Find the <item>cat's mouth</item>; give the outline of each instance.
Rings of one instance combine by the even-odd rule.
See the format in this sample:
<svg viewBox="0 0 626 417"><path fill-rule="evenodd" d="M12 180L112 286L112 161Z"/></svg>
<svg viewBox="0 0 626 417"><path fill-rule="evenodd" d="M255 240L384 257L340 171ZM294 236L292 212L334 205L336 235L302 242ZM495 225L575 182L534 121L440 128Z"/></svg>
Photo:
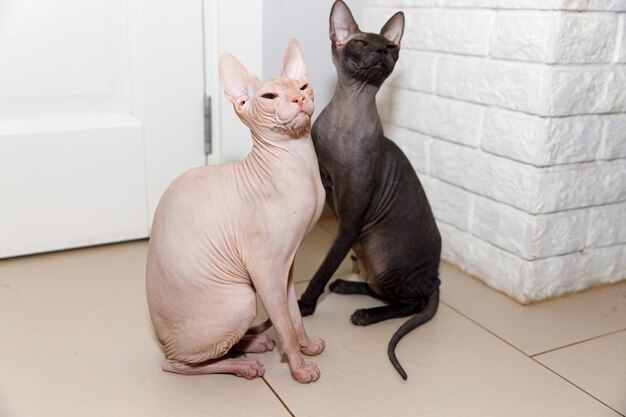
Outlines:
<svg viewBox="0 0 626 417"><path fill-rule="evenodd" d="M286 127L295 130L299 130L309 124L311 116L304 110L300 110L287 124L286 122Z"/></svg>

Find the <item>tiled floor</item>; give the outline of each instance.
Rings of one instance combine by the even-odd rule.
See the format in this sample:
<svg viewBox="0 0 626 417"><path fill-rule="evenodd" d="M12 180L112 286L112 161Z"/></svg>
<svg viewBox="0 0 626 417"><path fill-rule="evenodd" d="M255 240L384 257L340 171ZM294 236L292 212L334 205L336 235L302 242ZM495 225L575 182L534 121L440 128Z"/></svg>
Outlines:
<svg viewBox="0 0 626 417"><path fill-rule="evenodd" d="M362 296L324 295L314 316L304 319L308 332L325 338L328 348L315 359L323 373L320 381L304 386L293 381L277 349L259 356L267 370L264 378L250 381L228 375L182 376L161 372L162 353L152 333L145 300L144 281L146 242L142 241L0 261L0 417L147 416L302 416L321 417L344 416L573 416L590 417L626 415L626 282L524 308L446 264L442 264L442 302L435 319L407 335L398 345L397 355L410 377L403 382L389 363L385 352L389 338L403 320L398 319L366 327L353 327L347 319L355 308L378 305L378 301ZM332 242L332 223L322 222L304 243L297 257L295 275L301 292ZM349 262L344 262L339 273L352 277Z"/></svg>

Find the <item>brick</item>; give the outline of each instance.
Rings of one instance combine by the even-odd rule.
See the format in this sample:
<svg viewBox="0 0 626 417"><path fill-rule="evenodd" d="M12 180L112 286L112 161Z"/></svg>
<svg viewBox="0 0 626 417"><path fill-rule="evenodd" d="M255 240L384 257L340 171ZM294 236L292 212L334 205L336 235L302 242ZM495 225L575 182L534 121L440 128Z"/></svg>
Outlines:
<svg viewBox="0 0 626 417"><path fill-rule="evenodd" d="M546 85L549 80L550 71L543 65L454 57L443 57L438 60L437 93L442 96L536 114L544 114L547 109Z"/></svg>
<svg viewBox="0 0 626 417"><path fill-rule="evenodd" d="M626 69L590 69L583 67L556 67L550 74L550 106L548 114L558 116L584 114L626 112Z"/></svg>
<svg viewBox="0 0 626 417"><path fill-rule="evenodd" d="M589 210L576 210L540 215L534 215L507 205L479 197L476 202L471 223L471 230L473 234L494 245L508 251L525 259L530 260L564 254L581 250L585 248L589 218Z"/></svg>
<svg viewBox="0 0 626 417"><path fill-rule="evenodd" d="M602 122L600 118L596 116L578 116L574 117L555 118L549 119L546 140L544 143L543 165L560 164L590 161L594 159L598 151L602 136Z"/></svg>
<svg viewBox="0 0 626 417"><path fill-rule="evenodd" d="M621 63L626 63L626 14L619 14L618 33L618 44L619 48L616 51L615 61Z"/></svg>
<svg viewBox="0 0 626 417"><path fill-rule="evenodd" d="M431 7L438 6L439 0L366 0L364 5L371 7L398 7L402 6L421 7Z"/></svg>
<svg viewBox="0 0 626 417"><path fill-rule="evenodd" d="M626 200L626 160L619 159L611 161L551 167L542 170L534 192L531 198L532 203L528 211L534 213L547 213L557 211L612 203Z"/></svg>
<svg viewBox="0 0 626 417"><path fill-rule="evenodd" d="M390 120L397 125L417 132L471 146L479 146L480 136L484 107L439 97L432 95L409 91L401 89L395 89L390 95L391 99Z"/></svg>
<svg viewBox="0 0 626 417"><path fill-rule="evenodd" d="M559 2L558 8L565 10L584 11L626 11L626 0L560 0Z"/></svg>
<svg viewBox="0 0 626 417"><path fill-rule="evenodd" d="M487 243L481 239L440 221L438 225L443 239L442 258L455 264L467 272L477 277L488 285L505 293L523 305L583 290L601 283L607 284L626 279L626 245L618 245L607 248L587 250L570 254L531 261L523 259Z"/></svg>
<svg viewBox="0 0 626 417"><path fill-rule="evenodd" d="M414 169L418 172L427 174L429 170L430 149L433 138L425 135L389 124L384 126L385 136L394 141L403 151L411 163Z"/></svg>
<svg viewBox="0 0 626 417"><path fill-rule="evenodd" d="M608 116L605 125L603 143L601 150L599 154L599 158L604 159L626 158L626 114Z"/></svg>
<svg viewBox="0 0 626 417"><path fill-rule="evenodd" d="M471 230L472 234L493 245L520 257L527 257L528 235L532 216L525 212L507 205L500 203L481 197L477 197L471 221Z"/></svg>
<svg viewBox="0 0 626 417"><path fill-rule="evenodd" d="M522 256L527 259L535 259L555 256L584 250L586 243L590 212L589 208L588 209L570 210L548 214L530 215L532 217L527 236L528 241Z"/></svg>
<svg viewBox="0 0 626 417"><path fill-rule="evenodd" d="M498 15L491 39L490 56L515 60L550 63L605 63L610 62L615 48L618 26L618 17L612 14L600 13L573 13L557 14L553 12L533 13L516 12L512 13L502 13Z"/></svg>
<svg viewBox="0 0 626 417"><path fill-rule="evenodd" d="M626 202L598 207L595 207L591 209L588 237L588 245L591 247L606 246L622 243L626 243Z"/></svg>
<svg viewBox="0 0 626 417"><path fill-rule="evenodd" d="M476 193L527 211L532 205L530 198L539 179L538 169L532 166L482 152L477 149L462 146L435 139L431 148L431 155L430 172L432 176Z"/></svg>
<svg viewBox="0 0 626 417"><path fill-rule="evenodd" d="M481 148L489 152L519 161L537 165L546 165L549 159L543 154L544 144L547 142L549 119L512 111L493 108L488 108L485 114L481 144Z"/></svg>
<svg viewBox="0 0 626 417"><path fill-rule="evenodd" d="M520 292L530 268L530 263L508 252L491 245L467 232L458 229L443 222L439 222L438 226L442 237L442 258L458 266L470 274L475 276L488 285L507 294L523 304L526 300L524 294Z"/></svg>
<svg viewBox="0 0 626 417"><path fill-rule="evenodd" d="M616 282L626 278L626 245L616 245L608 248L591 249L562 256L552 257L531 262L523 292L525 298L530 302L537 301L583 290L601 284L607 284Z"/></svg>
<svg viewBox="0 0 626 417"><path fill-rule="evenodd" d="M500 0L440 0L439 6L443 7L466 8L496 8Z"/></svg>
<svg viewBox="0 0 626 417"><path fill-rule="evenodd" d="M553 46L551 36L557 26L557 15L546 12L540 13L510 12L498 14L491 38L490 50L489 55L493 57L514 60L537 62L546 62Z"/></svg>
<svg viewBox="0 0 626 417"><path fill-rule="evenodd" d="M465 147L437 140L432 143L430 170L432 176L474 192L533 214L541 214L605 204L626 200L626 160L622 159L592 163L561 165L545 168L539 168Z"/></svg>
<svg viewBox="0 0 626 417"><path fill-rule="evenodd" d="M397 62L393 72L386 82L389 85L423 92L432 93L435 89L435 81L437 56L433 54L422 53L403 49Z"/></svg>
<svg viewBox="0 0 626 417"><path fill-rule="evenodd" d="M415 8L431 7L458 8L485 8L509 10L547 10L582 11L626 11L626 1L622 0L514 0L516 1L508 0L366 0L365 5L371 7L396 7L405 6Z"/></svg>
<svg viewBox="0 0 626 417"><path fill-rule="evenodd" d="M604 13L567 13L559 16L558 28L553 55L549 58L548 63L607 63L611 60L615 47L618 25L617 15Z"/></svg>
<svg viewBox="0 0 626 417"><path fill-rule="evenodd" d="M595 159L602 135L602 120L596 116L584 116L550 119L509 111L490 108L486 111L481 144L481 149L519 161L539 166L547 166L557 164L591 161Z"/></svg>
<svg viewBox="0 0 626 417"><path fill-rule="evenodd" d="M475 198L474 194L455 186L429 176L420 176L420 180L425 190L434 214L437 220L445 222L454 226L462 230L469 231L469 226L470 216Z"/></svg>
<svg viewBox="0 0 626 417"><path fill-rule="evenodd" d="M601 69L585 66L545 66L538 64L509 62L457 57L443 57L438 60L437 93L442 96L545 116L563 116L583 114L626 112L626 69L621 68Z"/></svg>
<svg viewBox="0 0 626 417"><path fill-rule="evenodd" d="M488 10L464 10L455 9L451 10L406 10L406 25L403 40L403 46L413 49L472 55L484 56L487 52L492 22L495 16L495 12Z"/></svg>

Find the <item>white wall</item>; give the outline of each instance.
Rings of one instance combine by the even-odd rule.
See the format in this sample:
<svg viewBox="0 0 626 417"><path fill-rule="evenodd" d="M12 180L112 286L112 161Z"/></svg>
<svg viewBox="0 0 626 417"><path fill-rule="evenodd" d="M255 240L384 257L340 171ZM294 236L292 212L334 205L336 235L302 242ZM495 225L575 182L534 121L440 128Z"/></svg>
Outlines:
<svg viewBox="0 0 626 417"><path fill-rule="evenodd" d="M331 99L334 91L336 78L336 71L331 59L331 44L328 36L329 30L329 13L334 0L272 0L263 2L263 78L279 76L283 53L290 38L297 38L302 47L309 77L314 90L316 106L315 117L319 114ZM347 1L356 20L361 22L362 10L362 1Z"/></svg>
<svg viewBox="0 0 626 417"><path fill-rule="evenodd" d="M443 257L524 303L626 278L626 3L613 1L531 0L520 2L500 0L368 0L364 13L367 24L378 27L399 8L405 11L407 24L399 64L379 96L380 110L386 123L386 135L397 141L419 172L444 237Z"/></svg>
<svg viewBox="0 0 626 417"><path fill-rule="evenodd" d="M330 9L334 0L309 1L305 0L274 0L239 2L227 0L205 0L205 50L207 73L207 92L213 96L218 116L215 118L213 154L207 159L210 164L225 163L245 158L251 147L250 133L235 115L231 105L225 98L217 79L217 64L219 56L226 52L233 54L252 72L262 78L280 76L280 64L289 39L294 38L298 39L302 47L309 77L314 90L316 105L315 118L330 100L335 86L336 73L331 58L330 42L328 36L328 24ZM353 1L349 3L356 19L361 19L362 2Z"/></svg>

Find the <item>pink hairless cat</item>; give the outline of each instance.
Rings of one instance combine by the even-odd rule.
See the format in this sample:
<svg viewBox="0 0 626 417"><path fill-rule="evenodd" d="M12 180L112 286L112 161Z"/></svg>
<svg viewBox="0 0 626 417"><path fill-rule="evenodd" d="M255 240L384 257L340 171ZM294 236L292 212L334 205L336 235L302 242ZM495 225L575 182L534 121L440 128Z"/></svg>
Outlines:
<svg viewBox="0 0 626 417"><path fill-rule="evenodd" d="M297 304L292 273L295 253L303 239L316 223L322 211L325 195L320 179L317 160L310 134L311 116L314 110L312 89L308 82L301 50L297 41L291 40L284 55L281 77L262 81L247 71L233 56L226 54L221 57L219 66L221 83L238 116L251 130L254 147L245 160L230 164L192 169L174 180L162 197L155 215L149 247L147 270L147 294L151 317L158 338L165 350L163 370L183 374L231 373L251 379L263 375L266 369L254 358L228 358L228 351L263 352L273 349L275 341L250 329L257 312L257 293L277 332L293 378L303 384L317 380L321 374L315 363L305 361L302 354L317 355L324 349L323 339L307 336Z"/></svg>

